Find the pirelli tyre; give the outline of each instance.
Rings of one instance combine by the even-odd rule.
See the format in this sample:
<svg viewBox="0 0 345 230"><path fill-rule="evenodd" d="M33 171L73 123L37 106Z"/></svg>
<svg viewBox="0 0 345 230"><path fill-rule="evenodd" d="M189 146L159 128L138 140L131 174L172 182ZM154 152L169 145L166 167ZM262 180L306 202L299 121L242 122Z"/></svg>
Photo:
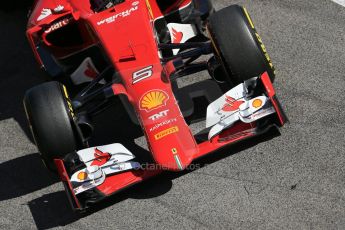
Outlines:
<svg viewBox="0 0 345 230"><path fill-rule="evenodd" d="M230 79L230 82L236 85L241 83L246 80L259 75L267 71L272 81L274 80L275 74L274 67L263 43L261 38L257 32L251 19L246 9L237 5L233 5L213 13L209 19L208 29L215 51L216 55L221 62L227 75Z"/></svg>
<svg viewBox="0 0 345 230"><path fill-rule="evenodd" d="M24 105L28 121L35 141L40 153L42 159L47 168L52 171L56 171L53 159L57 158L62 158L67 154L76 150L78 144L76 132L73 123L73 118L74 116L72 107L66 88L61 84L57 82L48 82L37 86L27 91L24 98Z"/></svg>

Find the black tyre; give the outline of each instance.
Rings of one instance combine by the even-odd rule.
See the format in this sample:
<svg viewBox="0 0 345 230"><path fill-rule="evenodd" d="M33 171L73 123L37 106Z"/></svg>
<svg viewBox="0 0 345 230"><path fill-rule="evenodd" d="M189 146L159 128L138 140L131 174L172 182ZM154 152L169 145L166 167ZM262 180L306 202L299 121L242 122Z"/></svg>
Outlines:
<svg viewBox="0 0 345 230"><path fill-rule="evenodd" d="M245 8L237 5L232 5L213 14L209 19L208 29L215 49L216 56L218 56L229 78L231 83L236 85L241 83L246 80L259 75L267 71L272 81L274 80L275 74L273 65L264 45L263 45L262 40L257 32L249 15Z"/></svg>
<svg viewBox="0 0 345 230"><path fill-rule="evenodd" d="M24 105L26 113L34 139L41 155L43 161L47 168L52 171L56 170L53 159L62 158L67 154L76 150L78 143L76 137L77 137L73 122L73 110L65 87L57 82L47 82L31 89L26 92L24 99Z"/></svg>

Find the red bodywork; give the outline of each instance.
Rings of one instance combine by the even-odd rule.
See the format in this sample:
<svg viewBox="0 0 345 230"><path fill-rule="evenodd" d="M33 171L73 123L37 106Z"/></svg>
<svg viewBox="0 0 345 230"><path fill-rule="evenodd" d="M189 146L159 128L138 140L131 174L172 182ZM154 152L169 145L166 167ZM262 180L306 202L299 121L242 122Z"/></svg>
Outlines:
<svg viewBox="0 0 345 230"><path fill-rule="evenodd" d="M169 75L173 70L170 64L162 65L153 26L154 20L170 12L188 6L192 0L176 1L165 12L161 12L155 0L128 0L112 8L96 14L91 10L89 0L43 0L37 2L29 20L27 35L39 64L42 65L42 61L36 50L36 45L41 38L55 55L63 57L76 50L82 49L96 43L100 43L107 57L122 79L122 84L113 84L114 95L125 94L136 112L147 140L152 155L156 163L166 170L179 171L183 170L194 160L229 144L255 135L253 130L255 124L235 126L209 141L197 144L194 137L181 112L172 90ZM65 50L51 45L48 40L45 40L47 32L52 29L54 24L58 27L70 22L72 20L77 21L85 39L81 46L71 47ZM156 169L152 170L140 170L122 173L108 177L104 183L96 188L106 195L110 195L130 185L137 183L161 172L161 170ZM61 160L56 160L60 176L72 193L71 197L75 200L75 208L81 208L73 192L65 169ZM63 6L63 10L39 21L36 21L44 8L54 9L59 5ZM150 69L146 73L148 77L134 84L133 77L143 69ZM265 86L269 89L273 88L267 73L263 77ZM165 110L169 110L163 118L153 119L151 118ZM159 126L163 121L170 121L168 125ZM60 22L69 15L69 21ZM270 97L274 97L274 91L271 91ZM226 133L237 134L230 137Z"/></svg>
<svg viewBox="0 0 345 230"><path fill-rule="evenodd" d="M153 156L156 162L166 169L180 171L190 164L195 157L193 157L203 151L199 149L189 128L185 121L172 91L170 82L165 80L169 76L162 76L164 72L164 67L161 63L152 25L152 14L155 18L162 16L155 1L134 0L125 2L105 11L95 14L90 9L89 0L77 0L65 1L61 0L56 2L46 1L39 1L30 19L29 26L35 26L28 30L28 35L30 39L33 35L32 31L37 31L41 27L43 23L50 24L58 18L65 14L72 14L76 19L85 21L84 26L89 29L84 33L89 33L93 36L83 36L91 38L96 42L100 42L111 62L122 78L123 82L123 91L116 90L117 86L113 86L115 94L126 94L129 100L137 113L151 150ZM64 12L44 19L38 24L36 20L39 16L43 8L54 9L59 5L64 6ZM133 85L133 74L139 70L152 66L152 75L148 78ZM155 97L166 97L161 104L157 106L153 105L146 109L143 105L146 94L148 97L148 104L154 104ZM150 117L167 109L169 110L166 117L159 119L151 120ZM149 131L155 126L165 120L174 120L171 124ZM102 21L113 17L117 17L114 21L109 23ZM180 3L181 7L191 3L191 0ZM131 11L129 16L120 16L123 12L127 12ZM84 43L85 46L92 44L92 40ZM180 166L176 161L175 154L179 158ZM149 3L152 10L151 14L147 6ZM60 55L64 55L62 50Z"/></svg>

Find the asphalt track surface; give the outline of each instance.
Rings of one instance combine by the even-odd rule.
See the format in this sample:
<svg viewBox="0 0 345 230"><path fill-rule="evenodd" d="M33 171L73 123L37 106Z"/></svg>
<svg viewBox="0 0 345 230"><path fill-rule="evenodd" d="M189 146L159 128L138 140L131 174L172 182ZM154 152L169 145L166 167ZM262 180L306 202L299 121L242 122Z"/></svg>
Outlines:
<svg viewBox="0 0 345 230"><path fill-rule="evenodd" d="M24 35L26 15L18 0L13 7L0 10L0 164L0 229L42 229L55 228L78 229L131 229L135 228L152 229L339 229L345 229L345 107L345 67L345 8L329 0L295 0L232 1L218 0L214 3L218 9L234 3L245 5L249 11L277 69L276 89L290 119L291 123L282 130L281 135L266 141L258 141L228 149L205 159L201 162L204 167L191 172L180 174L166 174L118 195L89 213L81 215L71 212L61 183L47 172L40 162L36 147L32 143L26 123L21 101L25 90L41 82L38 70ZM125 130L129 128L112 124L108 130L107 138L100 140L109 143L116 137L112 130ZM183 80L187 85L193 78ZM108 125L101 124L103 131Z"/></svg>

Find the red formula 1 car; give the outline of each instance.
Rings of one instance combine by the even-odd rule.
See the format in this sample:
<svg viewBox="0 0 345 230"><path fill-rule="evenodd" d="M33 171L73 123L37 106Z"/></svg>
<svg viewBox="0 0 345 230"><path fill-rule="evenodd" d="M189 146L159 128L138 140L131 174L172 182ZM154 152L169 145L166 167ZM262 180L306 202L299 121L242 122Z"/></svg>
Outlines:
<svg viewBox="0 0 345 230"><path fill-rule="evenodd" d="M28 90L23 101L33 135L47 169L58 171L74 209L80 210L125 188L159 174L164 170L183 171L196 159L211 153L221 148L265 132L273 126L282 127L287 120L279 103L272 85L275 75L273 65L246 9L235 5L216 11L208 0L36 0L28 22L27 36L39 64L53 80ZM88 143L93 129L89 118L114 104L114 98L121 98L117 102L122 104L132 121L141 126L153 159L144 159L129 150L122 144L114 140L114 144L90 147ZM189 126L196 107L195 98L203 98L208 102L205 108L206 127L201 133L193 134ZM210 79L196 83L190 89L178 88L176 80L202 71L208 71ZM64 85L69 85L69 91L79 89L71 98Z"/></svg>

